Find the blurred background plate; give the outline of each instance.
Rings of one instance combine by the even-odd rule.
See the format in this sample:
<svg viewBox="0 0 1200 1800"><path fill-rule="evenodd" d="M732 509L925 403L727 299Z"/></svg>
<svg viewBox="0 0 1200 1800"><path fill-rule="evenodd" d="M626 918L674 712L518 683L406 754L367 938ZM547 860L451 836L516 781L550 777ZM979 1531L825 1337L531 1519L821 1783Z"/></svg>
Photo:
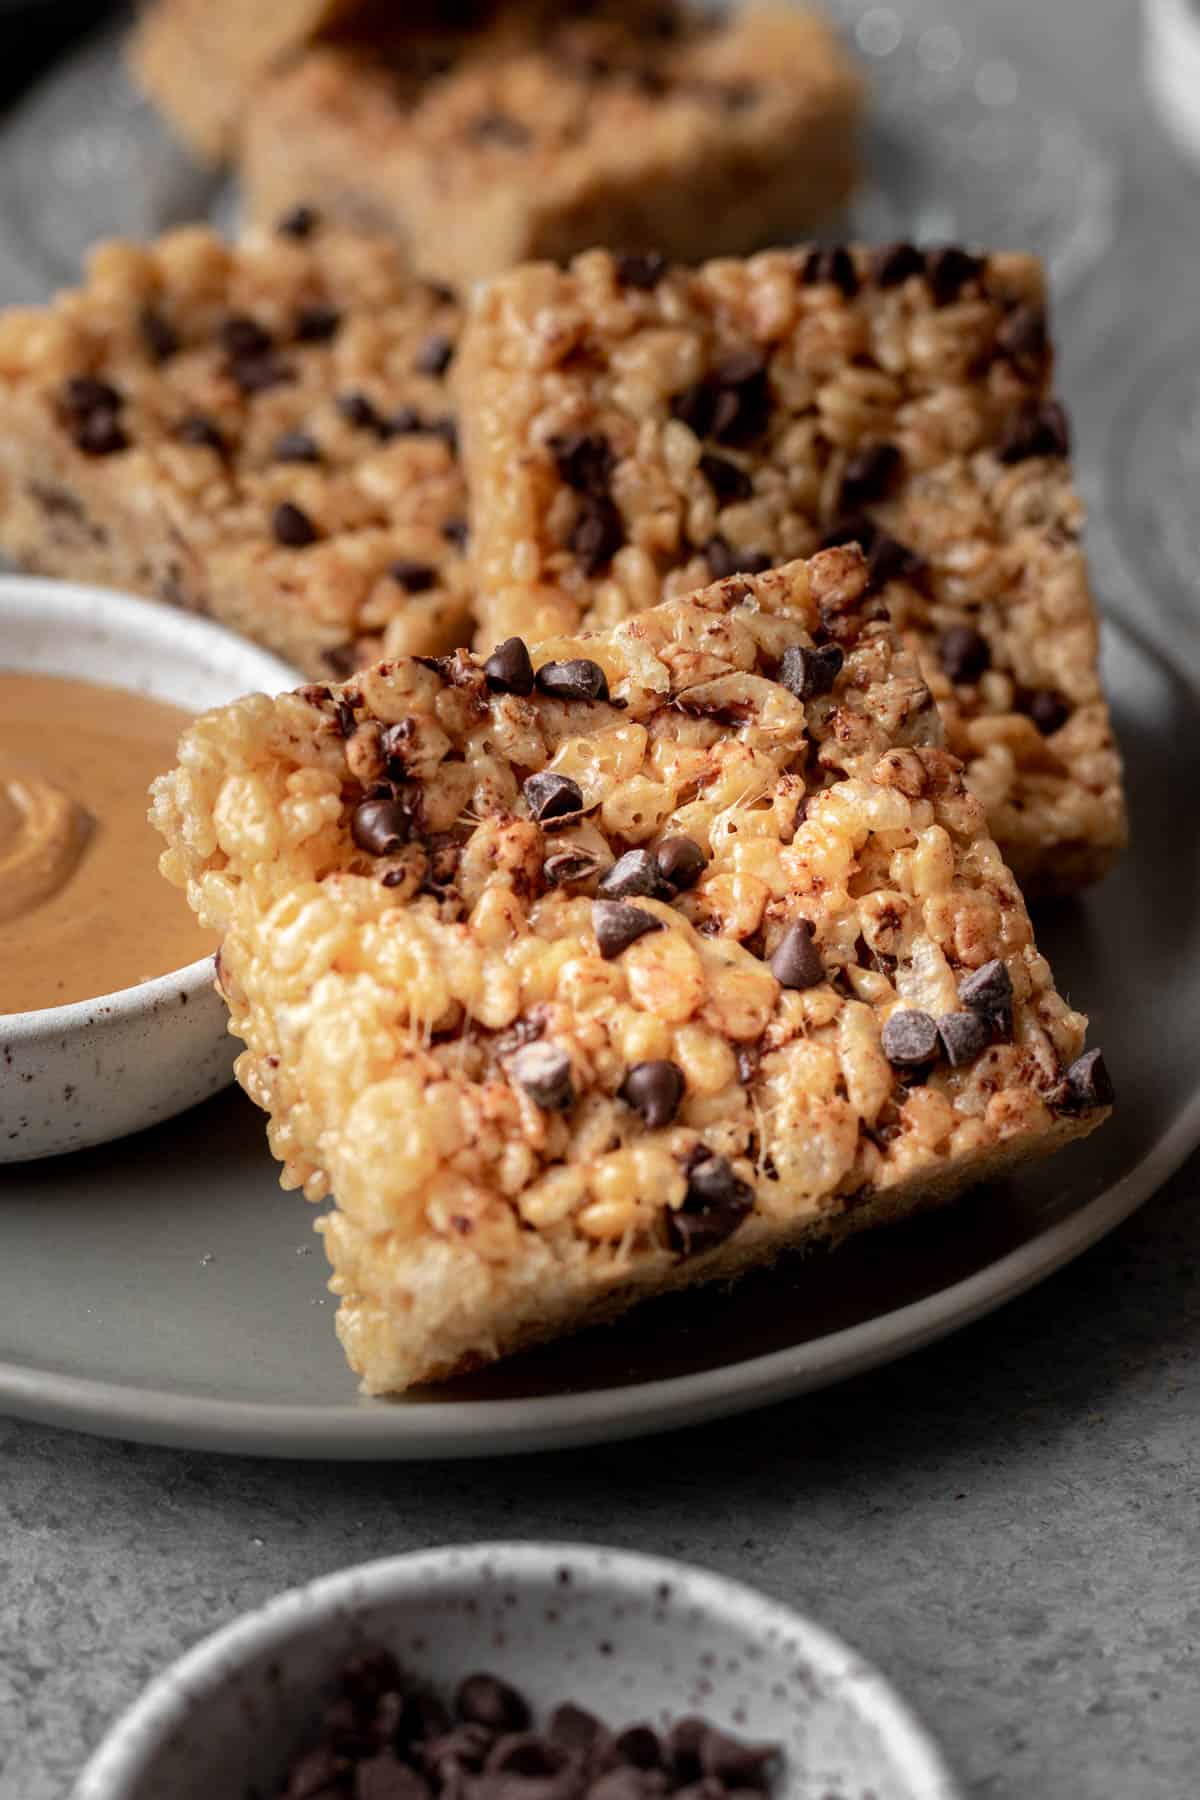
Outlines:
<svg viewBox="0 0 1200 1800"><path fill-rule="evenodd" d="M1042 92L1034 72L976 36L970 20L952 24L931 5L864 6L857 0L831 0L826 8L841 23L873 86L872 119L868 134L869 183L844 224L843 234L1033 249L1045 256L1060 294L1093 264L1113 239L1118 184L1116 162L1061 101ZM0 301L33 299L75 278L88 245L105 236L151 237L172 225L205 216L226 227L237 215L231 183L190 163L124 74L120 30L111 26L56 67L0 128Z"/></svg>
<svg viewBox="0 0 1200 1800"><path fill-rule="evenodd" d="M838 1380L906 1353L995 1308L1075 1257L1151 1195L1200 1140L1200 840L1179 824L1179 795L1200 789L1200 696L1137 637L1119 626L1108 631L1106 671L1128 767L1134 845L1112 876L1084 900L1042 911L1036 924L1064 991L1087 1006L1113 1070L1121 1106L1103 1131L1015 1181L975 1191L949 1211L747 1279L731 1290L705 1289L647 1306L622 1323L508 1362L470 1379L389 1402L361 1399L336 1345L323 1257L304 1201L279 1192L260 1117L240 1095L227 1095L160 1129L95 1152L0 1171L0 1411L139 1440L267 1455L402 1458L490 1455L627 1437L746 1409Z"/></svg>

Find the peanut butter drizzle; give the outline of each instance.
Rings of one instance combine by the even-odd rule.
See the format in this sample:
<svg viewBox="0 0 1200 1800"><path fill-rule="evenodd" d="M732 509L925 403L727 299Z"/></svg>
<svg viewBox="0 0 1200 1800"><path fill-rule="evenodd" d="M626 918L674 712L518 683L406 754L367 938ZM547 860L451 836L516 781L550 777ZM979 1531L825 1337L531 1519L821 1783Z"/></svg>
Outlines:
<svg viewBox="0 0 1200 1800"><path fill-rule="evenodd" d="M157 874L158 843L146 817L148 783L173 763L178 735L189 721L186 712L141 695L76 679L0 670L0 1014L45 1008L106 994L189 964L216 946Z"/></svg>

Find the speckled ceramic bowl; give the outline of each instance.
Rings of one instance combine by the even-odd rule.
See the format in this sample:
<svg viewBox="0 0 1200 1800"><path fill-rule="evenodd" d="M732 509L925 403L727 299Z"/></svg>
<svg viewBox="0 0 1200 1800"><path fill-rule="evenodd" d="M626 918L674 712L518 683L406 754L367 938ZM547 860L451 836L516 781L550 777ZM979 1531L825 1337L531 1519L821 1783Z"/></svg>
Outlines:
<svg viewBox="0 0 1200 1800"><path fill-rule="evenodd" d="M213 989L211 959L206 958L178 971L93 1000L29 1012L0 1014L0 1163L28 1160L113 1139L165 1119L213 1094L229 1082L235 1047L227 1032L225 1008ZM280 660L205 620L117 594L64 583L13 576L0 578L0 668L85 678L129 689L198 712L258 688L276 693L301 679Z"/></svg>
<svg viewBox="0 0 1200 1800"><path fill-rule="evenodd" d="M928 1737L874 1670L827 1633L747 1588L675 1563L609 1550L560 1545L485 1544L425 1551L344 1571L287 1594L201 1643L156 1681L114 1728L81 1775L73 1800L243 1800L247 1794L275 1795L290 1755L302 1746L347 1653L363 1644L387 1646L408 1669L446 1690L480 1668L505 1676L525 1692L541 1720L555 1703L572 1698L613 1724L646 1720L658 1726L697 1710L740 1735L780 1742L785 1758L776 1800L955 1800L958 1792Z"/></svg>

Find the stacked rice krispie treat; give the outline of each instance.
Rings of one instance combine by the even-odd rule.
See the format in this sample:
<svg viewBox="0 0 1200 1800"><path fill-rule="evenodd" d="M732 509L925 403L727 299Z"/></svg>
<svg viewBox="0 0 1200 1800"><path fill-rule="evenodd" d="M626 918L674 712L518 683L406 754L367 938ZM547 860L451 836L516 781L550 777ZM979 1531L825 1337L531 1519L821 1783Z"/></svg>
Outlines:
<svg viewBox="0 0 1200 1800"><path fill-rule="evenodd" d="M238 161L250 216L267 223L300 201L317 205L331 218L392 233L408 247L420 271L459 283L536 257L563 258L599 242L690 259L717 253L738 254L801 234L836 211L857 179L862 82L823 20L786 3L739 7L727 18L656 0L627 0L605 7L506 6L466 31L455 8L433 33L406 15L384 33L359 23L356 34L316 46L261 84L247 113Z"/></svg>
<svg viewBox="0 0 1200 1800"><path fill-rule="evenodd" d="M491 284L480 296L464 344L459 373L482 649L507 636L601 627L714 576L764 568L822 545L857 540L867 551L873 580L915 649L944 716L948 747L961 757L1007 860L1031 892L1070 892L1103 874L1125 840L1120 767L1098 669L1097 626L1080 540L1082 509L1071 482L1066 419L1053 397L1043 273L1033 257L896 246L786 250L691 269L594 250L567 267L527 266Z"/></svg>
<svg viewBox="0 0 1200 1800"><path fill-rule="evenodd" d="M49 308L9 311L0 321L0 548L26 567L159 598L209 614L270 646L316 677L342 673L377 654L442 651L465 641L471 629L465 546L466 506L446 377L454 356L460 317L455 295L443 285L414 278L391 242L318 228L311 210L297 209L275 229L230 247L204 227L177 230L150 247L112 243L93 252L84 288L60 295Z"/></svg>
<svg viewBox="0 0 1200 1800"><path fill-rule="evenodd" d="M590 634L568 631L538 645L513 635L491 652L384 661L341 686L315 685L275 700L256 695L203 718L183 737L179 768L156 784L153 817L169 843L162 867L222 940L218 977L245 1048L238 1079L266 1111L285 1184L338 1203L320 1222L341 1302L337 1326L352 1366L375 1393L447 1375L622 1310L648 1294L733 1274L780 1252L904 1216L1094 1128L1112 1097L1098 1052L1083 1053L1084 1019L1057 994L1019 893L940 734L930 690L897 642L862 553L847 546L760 576L733 577Z"/></svg>

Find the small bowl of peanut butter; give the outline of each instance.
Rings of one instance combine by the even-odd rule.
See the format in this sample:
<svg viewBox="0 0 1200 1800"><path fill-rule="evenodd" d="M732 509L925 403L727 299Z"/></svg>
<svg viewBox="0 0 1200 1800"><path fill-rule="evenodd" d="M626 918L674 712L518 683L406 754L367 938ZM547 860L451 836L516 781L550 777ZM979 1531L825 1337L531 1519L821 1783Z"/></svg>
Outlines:
<svg viewBox="0 0 1200 1800"><path fill-rule="evenodd" d="M22 1161L96 1144L151 1125L208 1097L230 1081L235 1050L213 982L214 938L199 926L184 901L158 874L159 842L147 819L149 783L174 763L178 736L196 714L256 688L277 692L298 680L289 665L206 620L102 590L15 576L0 578L0 1163Z"/></svg>

